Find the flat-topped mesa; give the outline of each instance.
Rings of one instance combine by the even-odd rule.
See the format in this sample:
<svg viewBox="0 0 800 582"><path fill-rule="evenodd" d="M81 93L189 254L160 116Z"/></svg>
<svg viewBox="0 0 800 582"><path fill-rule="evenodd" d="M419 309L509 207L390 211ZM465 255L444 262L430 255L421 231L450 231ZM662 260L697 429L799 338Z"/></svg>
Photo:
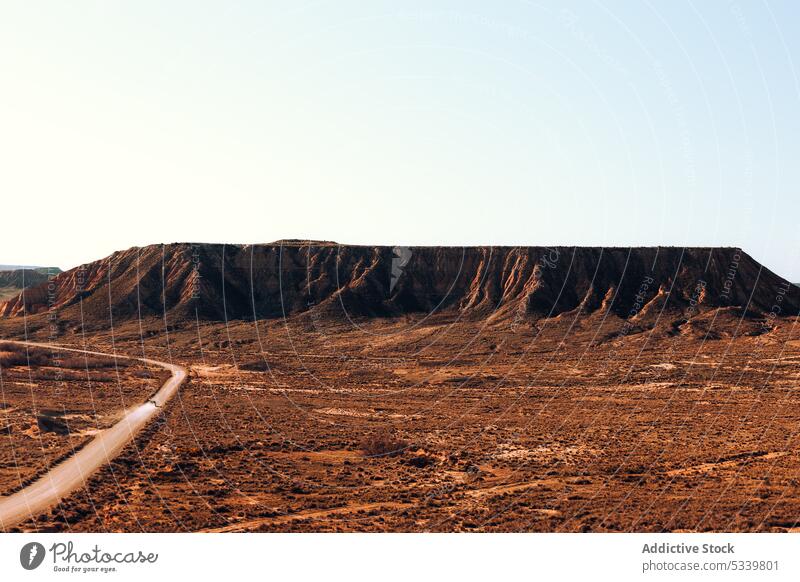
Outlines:
<svg viewBox="0 0 800 582"><path fill-rule="evenodd" d="M258 245L233 245L181 243L132 248L65 272L0 305L0 316L38 315L55 308L61 319L78 321L82 313L83 320L100 324L130 318L168 315L176 320L195 316L208 320L280 318L312 311L324 317L390 317L437 312L471 318L546 318L569 314L578 317L606 314L629 320L659 318L662 313L692 317L720 308L751 318L797 316L800 309L800 289L765 268L739 248L461 247L401 247L338 245L334 243L295 240Z"/></svg>

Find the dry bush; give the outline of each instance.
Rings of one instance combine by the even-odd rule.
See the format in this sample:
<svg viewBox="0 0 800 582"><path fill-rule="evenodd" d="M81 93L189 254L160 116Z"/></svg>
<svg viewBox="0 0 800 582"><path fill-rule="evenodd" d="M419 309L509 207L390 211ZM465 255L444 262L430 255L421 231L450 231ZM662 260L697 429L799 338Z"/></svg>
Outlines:
<svg viewBox="0 0 800 582"><path fill-rule="evenodd" d="M95 372L87 376L87 371L70 368L51 368L32 371L31 378L35 381L71 382L109 383L118 381L118 376L113 373L109 373Z"/></svg>
<svg viewBox="0 0 800 582"><path fill-rule="evenodd" d="M42 366L77 369L83 370L88 369L127 368L132 364L129 360L119 359L115 362L113 358L106 358L95 356L87 356L57 351L50 351L40 348L28 348L15 344L0 341L0 366L8 368L15 366L29 366L33 367Z"/></svg>
<svg viewBox="0 0 800 582"><path fill-rule="evenodd" d="M6 343L0 343L0 366L5 367L46 365L48 360L48 355L40 350L32 349L28 350L23 346Z"/></svg>
<svg viewBox="0 0 800 582"><path fill-rule="evenodd" d="M21 364L19 363L19 354L12 352L4 351L0 351L0 367L9 367Z"/></svg>
<svg viewBox="0 0 800 582"><path fill-rule="evenodd" d="M91 356L72 355L70 356L65 356L60 359L60 366L65 368L82 369L124 368L130 365L129 361L121 359L106 358Z"/></svg>
<svg viewBox="0 0 800 582"><path fill-rule="evenodd" d="M395 438L387 429L367 436L361 442L360 447L366 456L394 456L402 454L404 450L408 448L408 443L401 439Z"/></svg>
<svg viewBox="0 0 800 582"><path fill-rule="evenodd" d="M250 371L254 371L263 372L271 370L269 363L262 358L244 361L239 364L239 368L243 370Z"/></svg>

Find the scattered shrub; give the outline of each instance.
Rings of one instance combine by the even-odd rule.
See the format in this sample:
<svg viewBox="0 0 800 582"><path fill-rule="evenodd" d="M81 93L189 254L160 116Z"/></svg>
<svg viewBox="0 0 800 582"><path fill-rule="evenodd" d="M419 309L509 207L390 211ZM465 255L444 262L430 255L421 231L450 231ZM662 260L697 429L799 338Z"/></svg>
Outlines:
<svg viewBox="0 0 800 582"><path fill-rule="evenodd" d="M239 364L239 368L243 370L250 371L266 372L270 370L270 366L267 361L262 358L257 358L257 359L245 361Z"/></svg>
<svg viewBox="0 0 800 582"><path fill-rule="evenodd" d="M23 346L7 343L0 343L0 366L5 367L46 365L48 360L48 356L45 352L35 349L27 349Z"/></svg>
<svg viewBox="0 0 800 582"><path fill-rule="evenodd" d="M114 359L110 357L93 356L55 350L51 351L44 348L28 347L0 341L0 366L9 368L15 366L48 366L83 370L87 369L126 368L131 365L131 361L124 359Z"/></svg>
<svg viewBox="0 0 800 582"><path fill-rule="evenodd" d="M436 463L436 459L434 457L424 454L420 454L412 457L406 461L407 465L417 468L425 468L433 465Z"/></svg>
<svg viewBox="0 0 800 582"><path fill-rule="evenodd" d="M74 354L72 355L65 355L60 358L60 367L78 369L126 368L131 364L127 359L116 359L110 357L106 358L94 356L84 356L80 354Z"/></svg>
<svg viewBox="0 0 800 582"><path fill-rule="evenodd" d="M408 443L400 439L395 438L388 430L382 431L369 435L362 440L360 447L366 456L394 456L402 454L407 447L408 449Z"/></svg>

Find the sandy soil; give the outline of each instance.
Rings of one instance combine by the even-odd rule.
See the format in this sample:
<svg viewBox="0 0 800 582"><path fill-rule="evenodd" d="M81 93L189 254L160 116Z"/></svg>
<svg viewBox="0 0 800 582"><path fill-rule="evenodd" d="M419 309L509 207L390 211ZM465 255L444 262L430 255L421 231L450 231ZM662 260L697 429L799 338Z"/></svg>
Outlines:
<svg viewBox="0 0 800 582"><path fill-rule="evenodd" d="M797 527L800 500L800 394L797 389L800 336L793 320L781 320L766 333L753 333L753 325L729 326L712 341L691 330L630 330L617 321L548 320L533 326L437 319L325 322L300 318L290 321L176 326L164 334L157 320L115 329L115 348L135 351L144 338L146 356L178 362L190 368L190 379L163 415L112 463L52 512L20 526L20 530L65 531L782 531ZM110 347L110 337L95 333L89 341L97 350Z"/></svg>

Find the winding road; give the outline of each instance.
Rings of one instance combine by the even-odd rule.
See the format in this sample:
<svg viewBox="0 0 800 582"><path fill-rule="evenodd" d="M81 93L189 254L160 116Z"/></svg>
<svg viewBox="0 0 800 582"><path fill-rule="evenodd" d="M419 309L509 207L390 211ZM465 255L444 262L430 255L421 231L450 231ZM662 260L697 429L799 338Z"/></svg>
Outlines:
<svg viewBox="0 0 800 582"><path fill-rule="evenodd" d="M174 396L185 379L188 372L182 366L144 358L114 355L44 343L3 340L7 343L47 348L62 351L139 361L164 368L173 374L145 403L127 411L116 424L100 432L85 446L76 453L52 468L29 485L14 494L0 498L0 531L4 531L18 523L35 516L53 506L63 498L84 485L93 472L111 461L136 435L146 424L160 412L160 408Z"/></svg>

